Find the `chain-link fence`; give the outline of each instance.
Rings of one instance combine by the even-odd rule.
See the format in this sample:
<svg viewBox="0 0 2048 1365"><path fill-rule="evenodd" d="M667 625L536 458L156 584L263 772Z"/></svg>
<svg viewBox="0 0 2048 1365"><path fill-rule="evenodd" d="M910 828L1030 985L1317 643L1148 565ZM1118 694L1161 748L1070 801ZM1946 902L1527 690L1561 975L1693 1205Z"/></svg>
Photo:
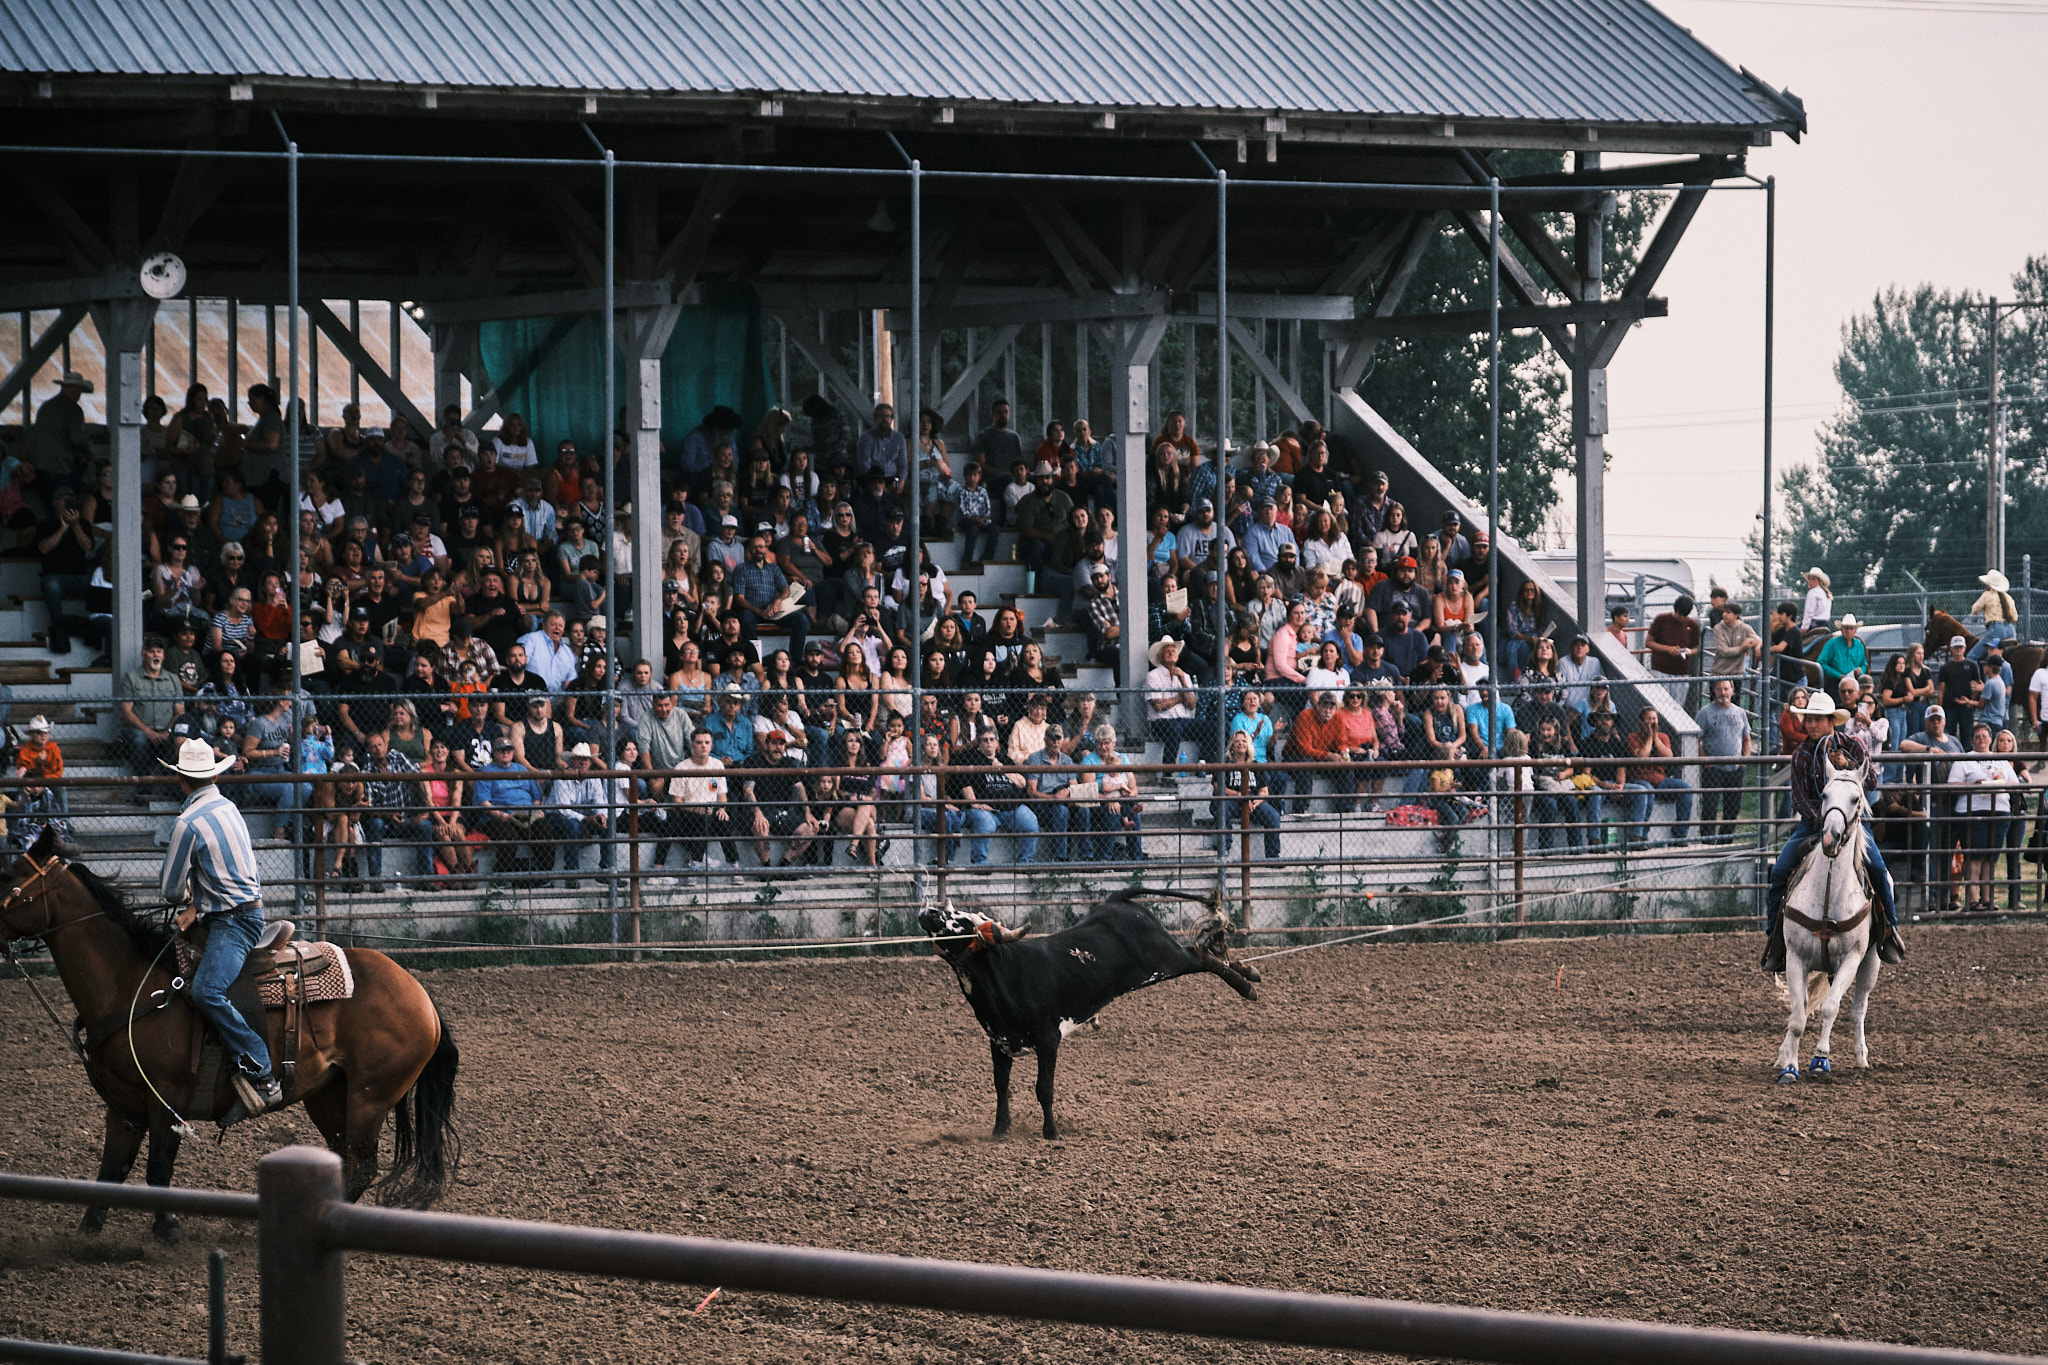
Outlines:
<svg viewBox="0 0 2048 1365"><path fill-rule="evenodd" d="M1141 689L1082 691L1048 678L918 695L884 677L880 686L623 692L322 690L290 696L189 697L122 729L88 760L43 781L64 741L30 737L16 755L9 837L22 850L52 823L98 869L153 896L180 792L156 760L190 735L233 764L219 781L251 821L272 915L297 915L314 931L450 961L493 955L887 943L915 934L915 910L935 897L979 904L1006 920L1056 926L1117 885L1142 884L1217 896L1248 932L1305 941L1368 927L1469 934L1753 926L1767 871L1793 826L1777 723L1756 675L1608 687L1532 677L1495 691L1484 682L1328 684L1310 674L1221 689L1190 678ZM2022 754L2012 782L1952 782L1959 758L1882 754L1872 820L1902 894L1922 914L2008 912L2020 907L2040 836ZM1672 745L1638 688L1683 690L1688 710L1727 707L1726 725L1702 725L1707 755Z"/></svg>

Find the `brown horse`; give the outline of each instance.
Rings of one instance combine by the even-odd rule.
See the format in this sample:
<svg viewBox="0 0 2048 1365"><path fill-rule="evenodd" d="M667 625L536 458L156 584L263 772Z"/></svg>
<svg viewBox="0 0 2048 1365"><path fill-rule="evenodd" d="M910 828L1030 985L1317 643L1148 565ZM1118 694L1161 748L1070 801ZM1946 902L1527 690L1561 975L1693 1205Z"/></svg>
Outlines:
<svg viewBox="0 0 2048 1365"><path fill-rule="evenodd" d="M169 1185L180 1141L171 1108L193 1122L223 1117L236 1101L225 1073L210 1094L195 1094L198 1016L184 995L170 990L175 968L168 930L146 922L48 829L0 880L0 943L40 938L78 1014L90 1081L107 1104L104 1151L97 1180L125 1182L147 1134L151 1148L145 1176L150 1185ZM450 1118L459 1053L434 1003L417 979L381 952L345 949L356 983L352 999L308 1006L300 1032L295 1081L286 1102L302 1104L331 1149L344 1158L347 1196L353 1201L374 1184L384 1201L422 1208L439 1198L460 1156ZM378 1180L378 1148L385 1117L397 1110L393 1170ZM159 1213L155 1235L172 1243L181 1237L177 1216ZM282 1046L282 1011L268 1011L268 1033L273 1052ZM87 1209L80 1231L96 1234L105 1223L106 1208Z"/></svg>
<svg viewBox="0 0 2048 1365"><path fill-rule="evenodd" d="M2035 644L2007 642L2003 653L2014 674L2009 700L2014 718L2026 715L2025 701L2032 676L2048 655L2048 648ZM1978 638L1950 614L1939 609L1931 609L1923 644L1931 667L1937 668L1946 659L1950 641L1960 635L1973 648Z"/></svg>

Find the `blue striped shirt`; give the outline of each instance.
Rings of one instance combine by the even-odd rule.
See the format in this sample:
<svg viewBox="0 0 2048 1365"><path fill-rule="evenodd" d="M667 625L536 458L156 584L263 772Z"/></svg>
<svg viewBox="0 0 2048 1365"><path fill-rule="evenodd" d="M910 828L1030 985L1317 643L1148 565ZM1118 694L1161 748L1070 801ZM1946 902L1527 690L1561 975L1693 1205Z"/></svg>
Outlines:
<svg viewBox="0 0 2048 1365"><path fill-rule="evenodd" d="M163 900L177 905L191 896L198 914L206 915L229 910L261 900L260 876L248 829L241 812L217 787L209 784L191 793L177 817L169 837L161 884Z"/></svg>

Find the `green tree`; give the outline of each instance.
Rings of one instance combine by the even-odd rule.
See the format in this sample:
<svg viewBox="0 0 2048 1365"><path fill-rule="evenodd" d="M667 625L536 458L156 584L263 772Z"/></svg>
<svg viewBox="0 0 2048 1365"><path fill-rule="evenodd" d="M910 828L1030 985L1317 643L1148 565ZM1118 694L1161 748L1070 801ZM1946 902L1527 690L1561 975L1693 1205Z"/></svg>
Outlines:
<svg viewBox="0 0 2048 1365"><path fill-rule="evenodd" d="M1459 339L1398 339L1382 343L1357 391L1467 496L1483 501L1487 490L1488 338L1483 335ZM1560 497L1559 475L1571 473L1569 376L1567 368L1537 331L1503 333L1499 464L1504 523L1523 540L1537 532ZM1400 312L1411 313L1484 309L1489 299L1487 260L1456 223L1447 220L1425 253ZM1604 255L1610 290L1626 280L1645 231L1667 195L1624 194L1606 223ZM1563 164L1557 156L1497 157L1496 168L1504 177L1557 169ZM1572 222L1563 214L1540 215L1553 239L1569 246ZM1510 233L1502 240L1540 280L1536 265ZM1517 302L1504 292L1503 307ZM1361 299L1361 315L1373 304Z"/></svg>
<svg viewBox="0 0 2048 1365"><path fill-rule="evenodd" d="M1912 591L1915 579L1939 592L1966 592L1984 567L1988 453L1988 319L1983 296L1922 285L1910 290L1888 289L1873 300L1873 309L1846 322L1835 368L1845 407L1820 430L1817 463L1788 469L1779 481L1784 531L1774 550L1774 584L1785 584L1811 564L1828 569L1838 593ZM2048 471L2043 459L2048 432L2040 413L2048 372L2043 362L2048 320L2033 309L2005 317L2000 329L2001 391L2006 402L2007 546L2012 562L2048 530ZM2048 296L2048 258L2036 257L2016 273L2008 299L2040 300Z"/></svg>

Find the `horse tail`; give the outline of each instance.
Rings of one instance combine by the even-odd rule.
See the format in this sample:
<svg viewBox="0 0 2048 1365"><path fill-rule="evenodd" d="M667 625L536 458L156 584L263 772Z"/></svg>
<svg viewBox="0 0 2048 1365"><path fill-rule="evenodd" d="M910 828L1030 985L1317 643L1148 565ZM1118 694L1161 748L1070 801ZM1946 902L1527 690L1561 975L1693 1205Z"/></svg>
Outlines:
<svg viewBox="0 0 2048 1365"><path fill-rule="evenodd" d="M435 1012L440 1035L437 1047L409 1093L397 1104L392 1169L376 1185L381 1202L402 1207L427 1208L439 1200L460 1162L460 1139L452 1120L455 1080L460 1060L459 1051L437 1005Z"/></svg>

